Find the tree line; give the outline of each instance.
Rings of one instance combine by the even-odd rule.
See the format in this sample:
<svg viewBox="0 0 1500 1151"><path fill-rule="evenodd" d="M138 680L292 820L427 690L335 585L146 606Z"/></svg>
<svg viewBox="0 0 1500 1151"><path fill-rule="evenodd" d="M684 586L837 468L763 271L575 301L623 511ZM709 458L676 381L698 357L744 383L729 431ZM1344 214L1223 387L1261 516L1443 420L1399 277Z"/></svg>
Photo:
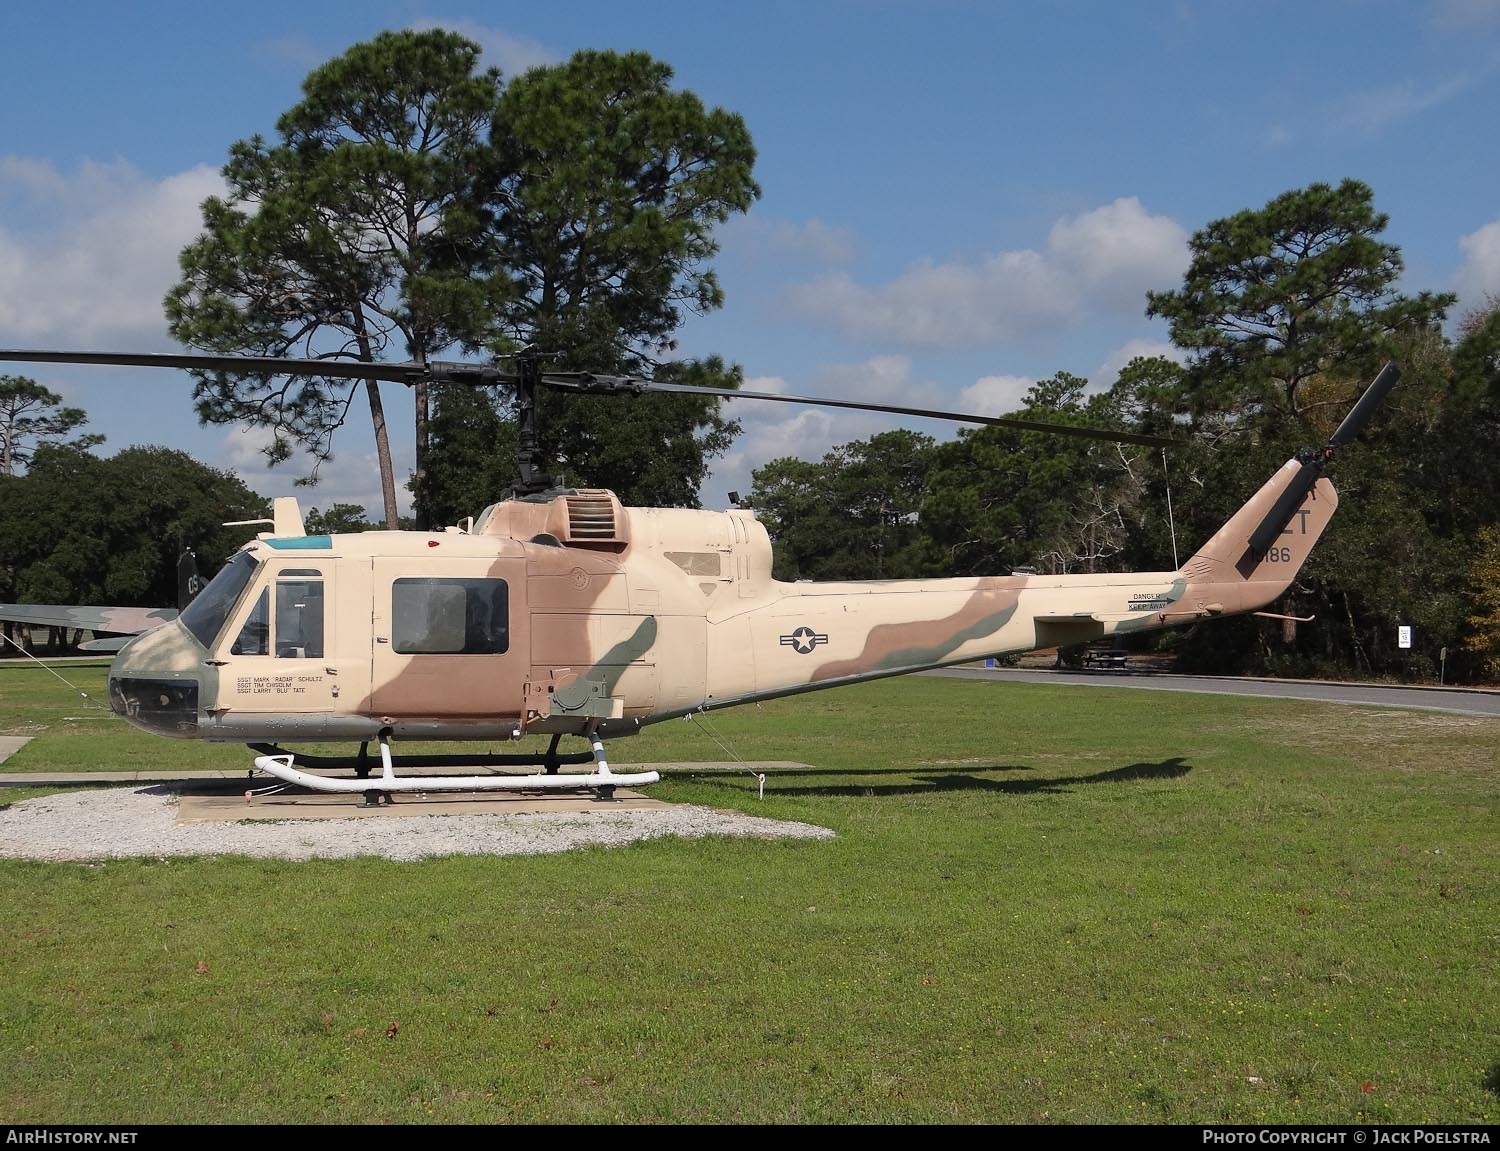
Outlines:
<svg viewBox="0 0 1500 1151"><path fill-rule="evenodd" d="M268 517L270 505L232 474L209 467L181 451L157 446L133 446L102 459L79 442L33 442L26 472L0 478L0 601L68 605L174 606L177 601L177 563L183 549L191 548L203 561L204 575L211 575L233 551L252 538L255 527L225 527L225 522ZM5 624L5 635L19 642L21 627ZM52 643L77 641L53 629Z"/></svg>
<svg viewBox="0 0 1500 1151"><path fill-rule="evenodd" d="M1050 573L1171 569L1190 554L1298 449L1324 446L1360 391L1387 359L1400 365L1401 382L1360 440L1342 450L1329 472L1341 495L1341 511L1282 606L1286 614L1317 617L1310 627L1247 617L1155 637L1189 670L1487 678L1500 671L1500 467L1494 447L1500 426L1500 300L1467 314L1451 339L1443 330L1454 296L1396 289L1404 265L1366 184L1350 180L1288 191L1265 205L1210 223L1190 239L1191 261L1180 289L1147 294L1146 314L1165 318L1182 359L1138 358L1103 392L1064 372L1031 387L1018 416L1169 435L1178 445L1163 451L991 428L963 431L950 443L902 430L839 446L817 463L781 458L756 471L751 497L778 546L777 575L786 579L895 578L1033 570ZM1413 628L1414 647L1397 646L1402 625Z"/></svg>

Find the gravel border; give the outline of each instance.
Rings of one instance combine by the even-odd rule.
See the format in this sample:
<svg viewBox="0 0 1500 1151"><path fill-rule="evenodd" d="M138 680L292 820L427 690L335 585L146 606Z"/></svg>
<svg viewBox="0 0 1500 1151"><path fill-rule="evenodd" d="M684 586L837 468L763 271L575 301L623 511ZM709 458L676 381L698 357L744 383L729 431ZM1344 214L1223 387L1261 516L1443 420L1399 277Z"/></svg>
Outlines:
<svg viewBox="0 0 1500 1151"><path fill-rule="evenodd" d="M520 813L485 815L427 815L388 819L224 823L177 825L177 790L155 786L55 794L14 803L0 812L0 858L48 861L81 861L141 857L236 855L294 860L375 856L404 862L449 855L526 855L561 852L588 846L620 846L640 840L673 836L689 839L715 835L763 838L834 838L831 829L686 805L651 811Z"/></svg>

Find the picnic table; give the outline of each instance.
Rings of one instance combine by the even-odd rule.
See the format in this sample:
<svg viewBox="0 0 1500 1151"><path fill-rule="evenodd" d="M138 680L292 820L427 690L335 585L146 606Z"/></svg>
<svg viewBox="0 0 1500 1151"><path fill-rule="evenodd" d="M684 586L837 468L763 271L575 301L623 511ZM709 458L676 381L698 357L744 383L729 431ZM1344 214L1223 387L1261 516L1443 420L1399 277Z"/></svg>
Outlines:
<svg viewBox="0 0 1500 1151"><path fill-rule="evenodd" d="M1126 669L1127 653L1124 649L1111 646L1091 646L1085 650L1083 657L1083 668L1091 670L1109 670L1122 671Z"/></svg>

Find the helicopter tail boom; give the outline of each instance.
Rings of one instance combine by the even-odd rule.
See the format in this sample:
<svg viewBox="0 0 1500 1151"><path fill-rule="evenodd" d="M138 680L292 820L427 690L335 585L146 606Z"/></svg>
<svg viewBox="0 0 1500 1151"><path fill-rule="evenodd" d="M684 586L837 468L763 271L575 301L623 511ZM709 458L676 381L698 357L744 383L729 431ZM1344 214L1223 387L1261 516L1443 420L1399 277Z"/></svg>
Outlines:
<svg viewBox="0 0 1500 1151"><path fill-rule="evenodd" d="M1331 481L1320 476L1290 514L1285 526L1263 549L1251 541L1258 529L1300 476L1303 463L1295 457L1287 462L1216 534L1183 565L1178 574L1189 584L1191 599L1214 600L1211 610L1214 615L1253 611L1274 601L1290 586L1331 519L1339 501Z"/></svg>

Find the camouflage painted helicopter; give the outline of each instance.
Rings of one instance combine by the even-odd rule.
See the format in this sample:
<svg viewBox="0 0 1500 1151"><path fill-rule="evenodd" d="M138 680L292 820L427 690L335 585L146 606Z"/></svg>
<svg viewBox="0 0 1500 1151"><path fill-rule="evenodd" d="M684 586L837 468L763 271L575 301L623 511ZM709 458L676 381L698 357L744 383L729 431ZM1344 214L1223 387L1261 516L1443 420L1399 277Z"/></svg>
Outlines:
<svg viewBox="0 0 1500 1151"><path fill-rule="evenodd" d="M381 364L247 357L4 351L0 360L141 365L246 374L311 374L412 383L418 379L516 387L520 414L520 478L514 493L461 528L329 536L306 534L294 499L277 499L273 526L237 552L180 616L133 639L116 656L109 673L111 707L135 726L160 735L250 744L256 767L287 782L322 791L364 792L372 804L397 791L588 788L600 793L657 781L657 773L613 773L602 740L683 715L1014 653L1262 610L1285 592L1331 519L1338 499L1323 471L1337 448L1355 438L1398 378L1387 364L1322 450L1305 450L1289 461L1176 571L1044 576L1036 574L870 582L786 583L772 579L772 543L752 511L627 508L607 489L551 489L537 465L536 400L542 387L595 392L675 392L865 409L1152 444L1162 440L1129 433L831 399L721 390L583 373L544 373L529 356L513 372L467 364ZM484 763L529 763L545 769L529 775L396 775L391 740L496 741L550 733L546 755L485 758ZM361 741L360 756L303 763L356 768L356 778L331 778L303 772L277 742ZM559 755L563 735L585 737L592 751ZM477 757L428 757L428 767L473 765ZM366 754L371 741L379 744L380 775ZM590 773L559 771L593 758Z"/></svg>

